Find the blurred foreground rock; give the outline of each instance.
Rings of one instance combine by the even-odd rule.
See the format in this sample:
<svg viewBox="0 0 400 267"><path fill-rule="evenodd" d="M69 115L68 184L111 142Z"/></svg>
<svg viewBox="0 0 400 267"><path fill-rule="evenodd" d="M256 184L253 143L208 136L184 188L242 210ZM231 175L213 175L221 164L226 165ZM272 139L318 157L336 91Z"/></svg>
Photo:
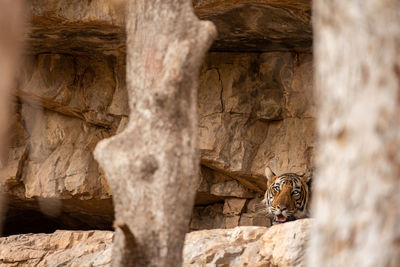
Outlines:
<svg viewBox="0 0 400 267"><path fill-rule="evenodd" d="M184 249L184 261L183 266L259 266L303 266L305 248L309 239L308 230L311 223L311 219L303 219L267 228L263 227L239 227L227 230L222 229L198 231L187 234ZM57 231L53 234L17 235L4 238L0 238L0 266L110 266L113 232L107 231Z"/></svg>

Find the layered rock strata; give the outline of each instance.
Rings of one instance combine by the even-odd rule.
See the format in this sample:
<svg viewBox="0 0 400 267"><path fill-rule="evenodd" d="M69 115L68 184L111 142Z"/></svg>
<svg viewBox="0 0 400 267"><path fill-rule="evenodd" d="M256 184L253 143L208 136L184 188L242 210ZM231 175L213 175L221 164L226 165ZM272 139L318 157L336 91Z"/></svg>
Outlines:
<svg viewBox="0 0 400 267"><path fill-rule="evenodd" d="M237 0L233 1L219 0L193 0L194 11L201 20L211 20L217 27L219 35L211 50L218 51L254 52L265 51L287 51L310 52L312 41L311 16L311 0L294 1L290 0L279 1L275 0ZM60 0L56 1L46 0L34 0L31 6L33 24L28 38L30 43L29 52L36 54L53 50L63 53L85 54L92 53L117 54L125 49L125 0Z"/></svg>

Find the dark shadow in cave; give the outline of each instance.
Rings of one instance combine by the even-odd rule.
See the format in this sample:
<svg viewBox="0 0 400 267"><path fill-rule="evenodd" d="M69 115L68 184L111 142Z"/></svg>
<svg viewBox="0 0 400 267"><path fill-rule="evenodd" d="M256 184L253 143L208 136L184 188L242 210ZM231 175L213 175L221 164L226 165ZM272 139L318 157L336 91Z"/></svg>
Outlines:
<svg viewBox="0 0 400 267"><path fill-rule="evenodd" d="M97 206L97 209L104 209L102 213L93 209L89 212L85 210L80 209L76 206L77 202L70 202L71 200L64 202L60 213L56 216L49 216L41 212L39 206L31 202L27 206L27 203L15 205L17 203L10 203L8 210L3 221L1 236L7 236L19 234L36 233L52 233L58 230L113 230L112 224L114 219L113 209L111 201L103 202L96 202Z"/></svg>

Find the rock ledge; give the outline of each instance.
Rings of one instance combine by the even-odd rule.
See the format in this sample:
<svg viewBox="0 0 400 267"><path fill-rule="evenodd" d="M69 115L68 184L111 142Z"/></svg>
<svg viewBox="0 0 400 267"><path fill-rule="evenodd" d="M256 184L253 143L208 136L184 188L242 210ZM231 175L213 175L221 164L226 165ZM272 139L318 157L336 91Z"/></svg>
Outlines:
<svg viewBox="0 0 400 267"><path fill-rule="evenodd" d="M223 229L207 230L192 232L186 235L183 266L303 266L305 249L309 238L308 230L312 219L303 219L268 228L264 227L237 227L233 229ZM0 266L110 266L113 232L109 231L57 231L52 234L31 234L17 235L0 238Z"/></svg>

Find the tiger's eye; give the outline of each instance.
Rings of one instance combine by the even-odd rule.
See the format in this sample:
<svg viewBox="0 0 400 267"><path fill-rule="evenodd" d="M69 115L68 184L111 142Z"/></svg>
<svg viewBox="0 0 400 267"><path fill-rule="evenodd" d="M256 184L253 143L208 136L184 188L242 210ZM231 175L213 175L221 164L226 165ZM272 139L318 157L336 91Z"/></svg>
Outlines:
<svg viewBox="0 0 400 267"><path fill-rule="evenodd" d="M271 187L271 192L272 196L276 196L279 192L279 187L277 186L273 186L275 187Z"/></svg>
<svg viewBox="0 0 400 267"><path fill-rule="evenodd" d="M292 194L293 196L297 196L300 195L300 191L296 190L297 191L293 191Z"/></svg>

